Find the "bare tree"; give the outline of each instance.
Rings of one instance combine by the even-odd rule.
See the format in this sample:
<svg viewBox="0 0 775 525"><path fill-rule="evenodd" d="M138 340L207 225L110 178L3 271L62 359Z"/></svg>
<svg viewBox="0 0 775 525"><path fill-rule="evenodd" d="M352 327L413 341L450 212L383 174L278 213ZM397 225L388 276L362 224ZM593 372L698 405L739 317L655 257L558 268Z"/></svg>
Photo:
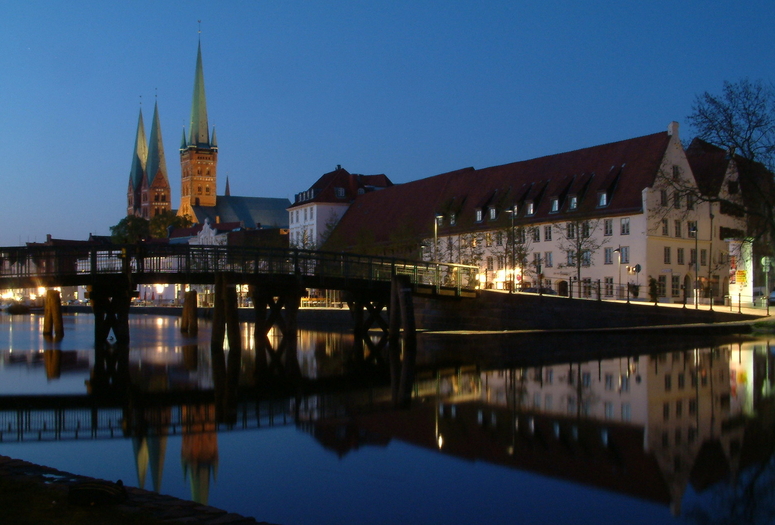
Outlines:
<svg viewBox="0 0 775 525"><path fill-rule="evenodd" d="M720 203L722 213L745 218L747 223L747 236L771 244L775 236L775 182L772 174L775 167L775 88L772 84L744 79L737 82L725 82L721 95L714 95L707 92L697 96L688 119L699 139L728 152L728 157L734 160L738 175L738 183L732 191L713 194L701 192L702 188L690 187L666 175L663 179L678 193L694 199Z"/></svg>
<svg viewBox="0 0 775 525"><path fill-rule="evenodd" d="M610 240L607 236L600 241L596 234L602 223L602 219L575 219L566 222L554 224L554 230L558 235L559 242L558 246L561 252L565 254L565 261L557 265L561 268L574 268L578 282L582 282L582 268L592 266L594 262L594 254Z"/></svg>

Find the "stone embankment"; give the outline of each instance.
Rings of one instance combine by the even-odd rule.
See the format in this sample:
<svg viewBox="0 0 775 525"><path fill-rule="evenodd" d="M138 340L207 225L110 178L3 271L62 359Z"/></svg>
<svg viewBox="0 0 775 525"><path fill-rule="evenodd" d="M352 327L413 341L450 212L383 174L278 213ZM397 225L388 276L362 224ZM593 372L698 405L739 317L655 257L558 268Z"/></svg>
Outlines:
<svg viewBox="0 0 775 525"><path fill-rule="evenodd" d="M119 525L124 523L121 516L139 518L141 522L146 519L155 523L184 523L194 525L246 525L267 524L253 519L212 507L132 487L126 487L127 497L125 501L111 506L114 511L115 523ZM61 517L61 521L47 519L46 523L71 523L68 513L67 493L69 486L86 481L96 481L91 478L76 475L4 456L0 456L0 479L7 483L16 483L19 488L15 492L18 505L25 505L25 491L32 492L46 491L51 496L45 500L56 508L55 516ZM29 509L38 512L45 509ZM5 523L1 517L0 522ZM136 523L137 518L131 522Z"/></svg>

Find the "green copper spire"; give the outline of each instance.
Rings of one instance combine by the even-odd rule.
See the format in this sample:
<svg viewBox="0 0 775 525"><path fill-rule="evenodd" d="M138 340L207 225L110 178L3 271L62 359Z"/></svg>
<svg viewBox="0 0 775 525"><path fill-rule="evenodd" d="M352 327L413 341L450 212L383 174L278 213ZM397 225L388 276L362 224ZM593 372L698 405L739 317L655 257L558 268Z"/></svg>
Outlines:
<svg viewBox="0 0 775 525"><path fill-rule="evenodd" d="M142 109L140 109L135 143L133 153L130 175L130 179L133 189L136 190L140 187L146 166L147 156L148 151L146 144L146 138L142 113Z"/></svg>
<svg viewBox="0 0 775 525"><path fill-rule="evenodd" d="M166 164L161 131L158 113L158 105L155 104L151 131L150 136L146 168L148 180L148 186L150 187L157 176L162 176L168 181Z"/></svg>
<svg viewBox="0 0 775 525"><path fill-rule="evenodd" d="M182 139L180 149L182 151L186 149L187 147L187 140L185 130L185 126L183 129L182 135Z"/></svg>
<svg viewBox="0 0 775 525"><path fill-rule="evenodd" d="M188 146L207 148L211 147L209 138L205 91L201 51L201 41L198 46L194 88L191 112Z"/></svg>

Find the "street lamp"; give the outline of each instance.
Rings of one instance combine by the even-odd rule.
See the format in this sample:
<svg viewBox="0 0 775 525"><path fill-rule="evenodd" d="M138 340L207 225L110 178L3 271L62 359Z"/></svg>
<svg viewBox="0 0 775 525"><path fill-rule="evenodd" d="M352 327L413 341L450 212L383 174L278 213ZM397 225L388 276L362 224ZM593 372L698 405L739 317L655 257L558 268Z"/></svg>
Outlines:
<svg viewBox="0 0 775 525"><path fill-rule="evenodd" d="M434 262L438 262L439 258L438 257L438 228L439 220L443 219L443 215L438 213L434 215L434 247L433 254Z"/></svg>
<svg viewBox="0 0 775 525"><path fill-rule="evenodd" d="M621 288L621 246L620 246L612 251L617 252L618 258L618 273L617 294L617 298L621 298L622 293Z"/></svg>
<svg viewBox="0 0 775 525"><path fill-rule="evenodd" d="M698 227L695 221L690 227L690 232L694 235L695 241L695 280L694 291L695 309L698 309L699 305L699 264L698 235Z"/></svg>
<svg viewBox="0 0 775 525"><path fill-rule="evenodd" d="M515 204L510 208L504 211L511 215L511 255L512 263L511 282L510 286L509 293L513 293L515 285L515 273L516 269L515 252L515 217L517 213L517 205Z"/></svg>

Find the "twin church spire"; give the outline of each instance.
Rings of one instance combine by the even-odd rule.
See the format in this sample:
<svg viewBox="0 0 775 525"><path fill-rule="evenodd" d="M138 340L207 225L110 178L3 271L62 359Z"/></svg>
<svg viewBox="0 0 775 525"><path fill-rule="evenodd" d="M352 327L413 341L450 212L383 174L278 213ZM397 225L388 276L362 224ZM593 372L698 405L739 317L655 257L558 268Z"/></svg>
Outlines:
<svg viewBox="0 0 775 525"><path fill-rule="evenodd" d="M146 147L146 139L142 109L140 111L129 179L127 215L134 215L148 219L170 209L171 194L167 170L157 104L155 103L149 142Z"/></svg>
<svg viewBox="0 0 775 525"><path fill-rule="evenodd" d="M216 193L217 142L214 129L210 135L207 115L203 68L200 42L198 46L193 95L188 138L184 130L180 149L181 161L181 204L177 215L187 215L196 222L194 206L215 206ZM158 112L158 104L155 103L150 136L147 148L142 111L140 110L129 181L127 213L149 219L163 212L171 210L171 195Z"/></svg>

